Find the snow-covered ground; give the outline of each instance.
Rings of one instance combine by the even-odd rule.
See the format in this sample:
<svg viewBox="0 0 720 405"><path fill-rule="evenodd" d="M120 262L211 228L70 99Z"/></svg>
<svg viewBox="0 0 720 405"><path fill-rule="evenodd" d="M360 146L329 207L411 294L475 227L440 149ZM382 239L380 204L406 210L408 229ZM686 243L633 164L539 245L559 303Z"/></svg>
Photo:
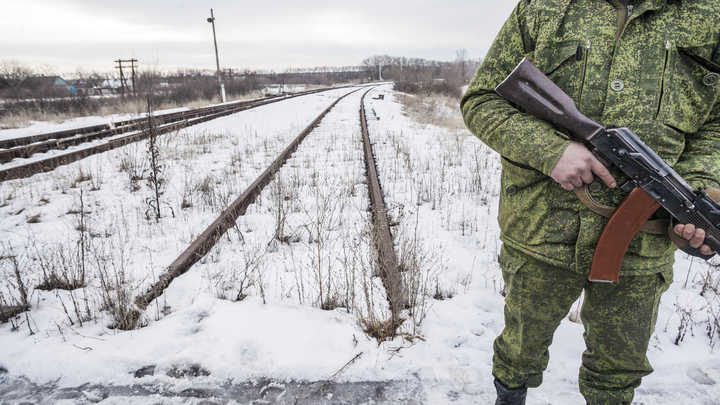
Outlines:
<svg viewBox="0 0 720 405"><path fill-rule="evenodd" d="M442 252L445 269L438 278L439 292L447 291L456 296L449 300L435 302L422 328L426 342L406 350L404 360L422 372L425 363L428 374L423 379L431 403L492 403L494 393L490 375L493 341L503 328L503 302L499 292L502 280L496 259L499 248L496 216L499 174L499 158L476 139L429 125L419 125L403 115L403 110L389 91L384 100L370 99L368 105L376 119L369 125L380 167L380 174L388 205L397 207L390 213L399 218L398 235L419 234L433 252ZM675 283L663 297L656 332L651 342L649 357L656 370L637 391L635 404L720 404L720 356L717 352L720 306L720 272L679 252L675 269ZM582 325L565 320L557 331L551 350L551 359L542 387L529 391L528 404L584 404L577 388L577 375L583 350ZM685 331L684 340L675 346L679 331ZM699 296L705 285L704 297Z"/></svg>
<svg viewBox="0 0 720 405"><path fill-rule="evenodd" d="M34 177L0 184L0 256L16 255L24 283L30 288L32 312L0 327L0 392L22 376L12 400L20 402L18 392L49 391L91 384L107 387L160 386L177 393L263 380L351 382L388 381L414 388L386 403L471 404L494 402L491 374L492 342L503 327L502 281L496 258L499 247L496 217L499 173L498 156L465 132L417 122L403 110L389 84L371 91L366 99L369 127L398 251L414 304L398 338L379 344L365 334L363 322L386 313L383 285L372 274L368 203L358 118L360 90L341 101L308 137L248 211L206 257L178 280L145 312L145 327L131 332L108 328L113 318L104 298L142 291L231 200L235 198L314 117L348 89L302 97L239 113L161 137L165 184L161 221L146 218L150 193L146 180L147 170L145 142L101 154ZM635 404L719 404L720 356L712 347L718 340L717 329L705 330L720 307L717 296L718 277L705 265L679 254L674 285L664 297L649 356L656 369L637 392ZM584 404L577 390L577 373L583 348L582 326L565 320L557 332L543 386L529 392L528 404ZM86 262L88 287L73 292L36 290L44 268L76 268ZM92 388L63 403L194 403L184 397L133 396L118 387L127 397L99 395ZM0 298L19 301L11 260L0 259ZM680 326L687 327L683 342L675 343ZM80 189L86 214L80 215Z"/></svg>

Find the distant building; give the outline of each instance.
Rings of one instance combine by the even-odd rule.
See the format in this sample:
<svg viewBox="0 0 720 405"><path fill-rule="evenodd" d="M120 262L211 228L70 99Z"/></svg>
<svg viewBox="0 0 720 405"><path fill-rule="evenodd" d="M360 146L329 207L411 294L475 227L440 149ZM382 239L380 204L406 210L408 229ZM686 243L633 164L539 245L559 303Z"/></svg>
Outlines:
<svg viewBox="0 0 720 405"><path fill-rule="evenodd" d="M100 87L103 89L111 89L115 90L116 89L120 89L122 86L120 79L106 79L101 82Z"/></svg>
<svg viewBox="0 0 720 405"><path fill-rule="evenodd" d="M263 89L263 93L267 95L280 95L286 93L290 93L303 91L307 88L302 85L273 84L270 84Z"/></svg>
<svg viewBox="0 0 720 405"><path fill-rule="evenodd" d="M63 96L74 95L76 91L75 87L70 84L59 76L35 76L27 78L21 83L20 87L29 92L30 95L39 97L48 96Z"/></svg>
<svg viewBox="0 0 720 405"><path fill-rule="evenodd" d="M264 94L269 95L277 95L281 94L285 92L285 87L284 85L276 84L271 84L269 85L263 89Z"/></svg>
<svg viewBox="0 0 720 405"><path fill-rule="evenodd" d="M87 96L96 94L95 90L94 92L92 81L82 78L84 79L65 80L71 87L75 89L74 95L81 96Z"/></svg>

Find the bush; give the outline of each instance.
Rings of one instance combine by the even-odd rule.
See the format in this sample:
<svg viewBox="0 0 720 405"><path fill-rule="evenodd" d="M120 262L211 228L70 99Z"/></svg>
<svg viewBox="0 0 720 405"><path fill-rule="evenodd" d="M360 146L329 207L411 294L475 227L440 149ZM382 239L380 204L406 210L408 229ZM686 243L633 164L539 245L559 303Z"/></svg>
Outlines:
<svg viewBox="0 0 720 405"><path fill-rule="evenodd" d="M40 98L8 102L3 105L2 115L8 115L19 114L25 112L32 112L38 114L62 114L85 113L91 114L97 112L105 102L99 99L93 99L88 97L80 96L78 97L70 97L54 99L52 98Z"/></svg>
<svg viewBox="0 0 720 405"><path fill-rule="evenodd" d="M462 96L462 92L459 86L454 86L447 81L443 80L437 80L430 83L429 87L427 88L427 92L430 93L440 94L460 99L459 98Z"/></svg>
<svg viewBox="0 0 720 405"><path fill-rule="evenodd" d="M460 87L456 86L445 80L431 80L422 82L400 81L394 83L394 90L410 94L439 94L459 99L463 95Z"/></svg>
<svg viewBox="0 0 720 405"><path fill-rule="evenodd" d="M411 94L416 94L420 92L420 86L416 83L408 81L398 81L394 83L394 90Z"/></svg>

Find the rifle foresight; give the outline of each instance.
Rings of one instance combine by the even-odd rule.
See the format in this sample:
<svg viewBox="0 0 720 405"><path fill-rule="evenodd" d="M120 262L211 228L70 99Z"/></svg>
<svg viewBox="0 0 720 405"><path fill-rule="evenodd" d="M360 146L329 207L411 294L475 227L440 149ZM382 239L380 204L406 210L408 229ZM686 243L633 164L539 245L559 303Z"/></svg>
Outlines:
<svg viewBox="0 0 720 405"><path fill-rule="evenodd" d="M532 115L542 119L567 132L574 137L588 141L596 134L604 130L603 126L587 117L580 112L572 99L531 62L525 57L506 79L496 87L495 91L501 96Z"/></svg>

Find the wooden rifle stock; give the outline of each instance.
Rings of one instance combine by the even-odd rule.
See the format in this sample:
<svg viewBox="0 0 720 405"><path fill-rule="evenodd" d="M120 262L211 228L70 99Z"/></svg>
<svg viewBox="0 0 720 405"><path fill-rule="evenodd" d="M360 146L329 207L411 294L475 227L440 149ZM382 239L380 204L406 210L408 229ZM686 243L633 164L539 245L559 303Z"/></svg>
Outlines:
<svg viewBox="0 0 720 405"><path fill-rule="evenodd" d="M546 121L558 128L563 130L573 137L588 141L596 134L604 129L602 125L592 120L581 113L572 99L541 71L525 57L513 71L495 90L497 94L517 105L522 106L523 110L534 116Z"/></svg>

